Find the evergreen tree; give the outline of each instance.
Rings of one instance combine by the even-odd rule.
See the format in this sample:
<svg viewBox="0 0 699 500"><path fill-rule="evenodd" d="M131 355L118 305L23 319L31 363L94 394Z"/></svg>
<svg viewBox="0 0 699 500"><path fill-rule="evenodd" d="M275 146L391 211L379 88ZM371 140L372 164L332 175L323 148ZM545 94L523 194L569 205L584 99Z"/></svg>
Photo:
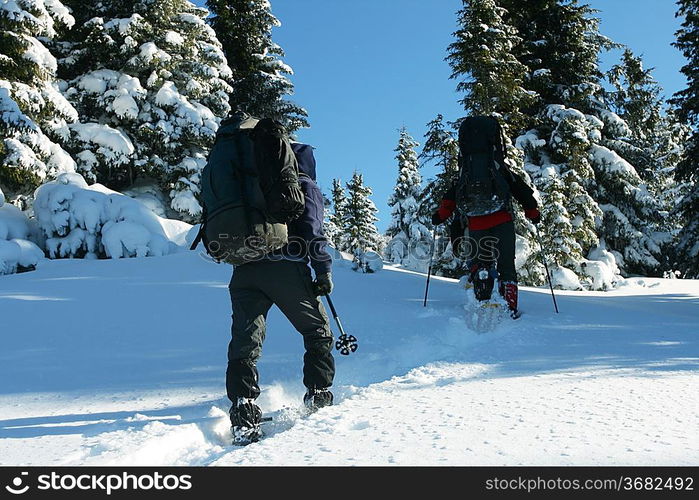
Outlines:
<svg viewBox="0 0 699 500"><path fill-rule="evenodd" d="M681 27L676 33L677 39L674 44L689 61L681 70L688 82L687 87L674 95L671 102L678 107L679 118L689 127L690 135L677 168L677 177L688 184L688 191L681 201L678 210L682 217L684 224L678 238L677 255L677 267L685 277L699 278L699 2L695 0L678 0L677 17L684 17Z"/></svg>
<svg viewBox="0 0 699 500"><path fill-rule="evenodd" d="M342 251L346 250L343 245L343 234L345 230L345 209L347 200L345 190L340 179L333 179L332 185L331 198L332 212L328 211L328 226L329 230L326 234L332 245L337 249Z"/></svg>
<svg viewBox="0 0 699 500"><path fill-rule="evenodd" d="M287 76L293 74L292 69L281 60L285 53L281 47L272 41L272 29L281 24L271 11L271 6L268 0L207 0L207 5L213 14L209 21L221 41L226 58L232 70L232 89L230 93L230 105L254 116L272 118L279 121L292 133L302 127L308 127L307 111L285 98L293 93L293 85Z"/></svg>
<svg viewBox="0 0 699 500"><path fill-rule="evenodd" d="M388 206L393 208L392 213L393 219L386 234L392 237L402 232L406 234L410 232L410 226L416 215L422 180L417 156L415 149L419 145L410 135L405 127L399 129L399 138L398 145L394 150L396 154L395 158L398 165L398 175L393 193L388 201Z"/></svg>
<svg viewBox="0 0 699 500"><path fill-rule="evenodd" d="M207 11L195 6L187 0L123 0L111 2L67 0L84 21L65 35L65 40L55 48L63 56L61 77L66 80L65 94L79 111L82 123L72 126L74 151L81 172L90 180L100 182L114 189L122 189L131 185L138 179L153 178L169 193L171 208L186 219L193 220L199 216L201 208L196 198L199 191L199 175L221 119L229 113L227 94L232 89L226 82L231 73L214 32L205 22Z"/></svg>
<svg viewBox="0 0 699 500"><path fill-rule="evenodd" d="M362 174L355 172L352 178L347 184L347 199L344 205L342 225L343 230L342 239L342 245L343 249L356 255L371 250L379 250L380 242L380 236L375 225L377 209L370 197L373 191L364 183Z"/></svg>
<svg viewBox="0 0 699 500"><path fill-rule="evenodd" d="M419 213L422 220L430 221L432 213L436 210L445 194L457 182L459 170L458 160L459 156L459 147L454 128L457 124L450 124L450 128L445 127L443 116L439 114L434 119L428 123L424 146L419 156L425 163L431 163L439 170L435 177L426 183L421 196L422 200ZM447 222L433 228L435 241L434 250L433 272L437 275L458 278L465 274L467 265L465 261L453 253L451 244L450 229L451 224Z"/></svg>
<svg viewBox="0 0 699 500"><path fill-rule="evenodd" d="M525 152L525 169L530 172L541 194L541 209L542 215L541 234L547 253L554 257L555 264L574 270L578 268L590 248L597 243L596 225L602 212L585 187L590 185L595 175L587 155L591 144L590 135L594 135L589 119L577 110L551 105L547 117L548 122L541 122L546 126L553 129L548 139L543 141L538 139L538 133L531 132L518 139L518 144ZM542 284L544 277L537 252L532 253L524 264L524 276L533 283ZM539 244L529 237L528 242L538 249Z"/></svg>
<svg viewBox="0 0 699 500"><path fill-rule="evenodd" d="M560 175L551 171L549 176L546 180L542 210L542 222L549 230L542 235L543 244L552 265L573 268L583 259L583 248L577 241L575 237L575 229L572 223L573 218L566 207L566 186Z"/></svg>
<svg viewBox="0 0 699 500"><path fill-rule="evenodd" d="M619 64L615 65L607 75L614 88L607 97L613 109L628 125L629 130L623 134L625 138L606 141L605 145L616 152L635 167L655 202L655 210L646 210L643 233L654 235L655 243L661 252L653 251L653 257L659 263L651 268L640 266L634 271L646 274L670 270L672 263L672 253L674 238L681 227L681 221L670 215L682 193L683 185L676 182L674 173L680 158L681 145L685 142L688 129L679 122L675 110L671 109L664 110L665 105L662 96L662 89L652 76L652 69L644 68L642 60L626 48Z"/></svg>
<svg viewBox="0 0 699 500"><path fill-rule="evenodd" d="M575 189L562 199L574 229L573 234L582 251L576 254L580 260L569 265L583 279L582 266L586 257L602 238L618 258L620 267L626 272L659 272L661 250L654 225L649 222L658 212L658 202L631 162L633 157L624 157L633 141L629 125L618 115L603 88L598 61L600 51L618 46L599 33L599 22L590 6L559 0L499 0L507 10L503 20L514 27L522 41L513 51L518 60L528 67L529 74L524 87L538 95L537 103L527 110L532 119L530 130L518 138L516 143L525 153L525 170L531 174L538 188L545 191L555 185L547 182L549 170L553 169L568 189ZM542 225L542 233L554 232L544 237L559 248L550 251L563 255L571 246L565 235L556 235L555 228ZM626 96L617 93L618 103L626 101ZM648 91L646 80L639 85Z"/></svg>
<svg viewBox="0 0 699 500"><path fill-rule="evenodd" d="M425 254L430 252L431 236L429 229L420 220L419 212L422 178L419 169L418 157L415 148L419 145L409 134L404 126L399 132L399 141L395 150L398 167L398 176L393 193L389 199L388 204L392 209L392 221L387 231L389 239L386 257L395 263L402 264L411 269L421 270L427 266Z"/></svg>
<svg viewBox="0 0 699 500"><path fill-rule="evenodd" d="M341 230L331 219L332 215L332 201L323 193L324 214L323 225L323 233L331 246L337 249L336 241L338 240Z"/></svg>
<svg viewBox="0 0 699 500"><path fill-rule="evenodd" d="M692 183L677 173L677 168L682 160L687 145L690 141L691 128L688 124L681 122L677 108L669 107L663 115L659 133L655 140L655 149L654 153L657 160L653 177L648 183L657 199L659 210L657 218L658 232L665 236L665 241L661 244L663 251L662 268L666 270L666 275L676 269L675 260L677 256L676 249L677 238L685 223L684 217L678 217L676 211L682 204L682 200L692 191Z"/></svg>
<svg viewBox="0 0 699 500"><path fill-rule="evenodd" d="M620 63L612 67L607 76L614 89L608 95L608 100L613 110L628 125L628 129L620 132L632 141L621 141L617 146L621 155L635 165L639 174L646 180L652 180L658 172L655 171L656 161L654 154L656 147L655 142L661 128L664 124L662 113L663 102L660 96L662 90L652 76L652 69L645 69L641 58L634 55L628 47L624 52Z"/></svg>
<svg viewBox="0 0 699 500"><path fill-rule="evenodd" d="M603 219L598 231L599 237L605 240L609 248L617 257L617 265L627 274L660 275L661 271L660 257L662 252L660 244L662 240L656 230L660 222L658 218L660 206L656 198L643 181L633 165L618 153L615 146L627 142L628 138L615 135L617 130L629 127L622 121L617 129L608 122L601 131L602 141L598 144L592 144L590 150L595 176L595 184L593 195L603 212ZM612 123L616 123L618 117L614 113Z"/></svg>
<svg viewBox="0 0 699 500"><path fill-rule="evenodd" d="M528 73L524 87L537 96L535 106L528 110L527 115L534 116L549 104L560 104L578 109L586 113L592 109L596 100L594 96L602 90L599 81L603 76L598 63L600 51L618 46L599 33L599 19L593 16L596 11L586 4L579 5L577 0L496 0L504 8L503 21L516 30L521 42L513 47L512 52L516 59L527 68Z"/></svg>
<svg viewBox="0 0 699 500"><path fill-rule="evenodd" d="M13 2L0 1L0 189L4 189L9 199L15 195L28 195L44 180L65 172L73 172L76 164L62 147L67 139L67 124L77 119L77 112L61 95L56 84L57 62L44 44L61 25L69 28L75 21L61 1L27 0L17 0Z"/></svg>
<svg viewBox="0 0 699 500"><path fill-rule="evenodd" d="M427 183L420 198L422 199L421 208L421 215L427 220L438 205L443 196L450 187L454 185L458 178L459 167L458 162L459 150L458 141L453 130L445 128L443 115L439 114L427 124L427 131L424 136L425 142L419 157L426 163L431 163L439 170L434 179L430 179Z"/></svg>
<svg viewBox="0 0 699 500"><path fill-rule="evenodd" d="M512 53L514 48L522 42L515 29L502 19L508 12L494 0L467 0L457 15L460 28L454 34L456 41L449 46L447 59L452 69L451 78L458 80L457 91L465 93L460 102L468 113L495 116L516 132L524 126L526 116L520 111L533 103L533 94L523 87L524 80L527 75L527 67L517 60Z"/></svg>

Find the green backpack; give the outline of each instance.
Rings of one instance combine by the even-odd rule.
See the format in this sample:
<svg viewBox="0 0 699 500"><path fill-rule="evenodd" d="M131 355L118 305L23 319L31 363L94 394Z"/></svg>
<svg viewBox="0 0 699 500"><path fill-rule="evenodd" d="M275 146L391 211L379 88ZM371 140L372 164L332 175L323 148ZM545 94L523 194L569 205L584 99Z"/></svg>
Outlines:
<svg viewBox="0 0 699 500"><path fill-rule="evenodd" d="M298 164L284 129L280 124L269 119L258 120L246 115L237 115L222 122L201 177L201 198L204 209L200 231L192 245L193 250L202 239L208 253L218 262L240 265L263 258L266 254L279 249L288 243L287 223L296 219L303 213L305 200L298 181Z"/></svg>

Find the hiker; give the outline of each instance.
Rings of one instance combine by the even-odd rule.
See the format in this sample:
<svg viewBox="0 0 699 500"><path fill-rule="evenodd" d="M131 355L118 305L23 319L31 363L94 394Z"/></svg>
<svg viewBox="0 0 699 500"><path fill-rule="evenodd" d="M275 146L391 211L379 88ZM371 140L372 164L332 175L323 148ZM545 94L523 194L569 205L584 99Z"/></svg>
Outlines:
<svg viewBox="0 0 699 500"><path fill-rule="evenodd" d="M505 149L504 136L499 123L495 118L483 116L465 118L459 129L460 166L459 179L444 195L439 207L432 217L433 225L439 225L454 215L468 230L468 245L460 245L468 248L469 270L469 281L474 285L474 292L478 300L490 300L495 278L497 276L499 293L505 300L513 318L519 317L517 275L515 265L515 232L514 228L512 198L518 201L524 209L526 217L536 224L540 222L541 217L533 190L520 176L510 170L505 162Z"/></svg>
<svg viewBox="0 0 699 500"><path fill-rule="evenodd" d="M229 287L233 314L226 377L227 394L232 403L230 416L235 442L240 445L260 438L261 409L254 403L260 392L256 363L260 356L266 332L266 316L271 307L275 304L302 335L305 347L303 381L306 388L304 403L312 411L333 403L333 395L329 389L333 382L335 367L332 354L333 340L328 318L318 296L330 294L333 288L331 273L332 260L326 249L327 242L322 227L324 205L321 192L315 181L315 161L312 147L306 144L290 143L280 124L243 115L223 122L202 177L202 193L207 213L204 233L210 254L217 260L233 264L234 268ZM287 208L270 212L275 199ZM268 186L265 179L267 170L276 172ZM309 264L316 273L313 281Z"/></svg>

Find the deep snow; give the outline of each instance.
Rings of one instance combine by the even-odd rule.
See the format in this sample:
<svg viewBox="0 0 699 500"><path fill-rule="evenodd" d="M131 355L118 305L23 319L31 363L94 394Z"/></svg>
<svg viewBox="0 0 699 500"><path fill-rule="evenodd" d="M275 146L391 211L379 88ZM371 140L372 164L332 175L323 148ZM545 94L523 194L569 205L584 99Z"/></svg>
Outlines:
<svg viewBox="0 0 699 500"><path fill-rule="evenodd" d="M334 298L346 329L359 338L360 350L348 357L337 356L336 405L304 418L300 418L302 341L277 310L272 310L261 366L262 410L275 417L265 440L242 449L230 446L223 381L231 315L227 288L231 267L213 264L191 251L168 256L101 261L41 261L36 272L0 277L0 464L5 465L189 465L324 465L631 464L699 464L698 378L699 364L699 281L632 279L613 292L558 292L561 315L555 315L547 289L525 289L520 296L524 316L517 322L508 320L491 333L479 334L466 329L465 295L454 280L433 279L429 307L423 309L424 275L388 267L376 274L353 273L348 262L336 264Z"/></svg>

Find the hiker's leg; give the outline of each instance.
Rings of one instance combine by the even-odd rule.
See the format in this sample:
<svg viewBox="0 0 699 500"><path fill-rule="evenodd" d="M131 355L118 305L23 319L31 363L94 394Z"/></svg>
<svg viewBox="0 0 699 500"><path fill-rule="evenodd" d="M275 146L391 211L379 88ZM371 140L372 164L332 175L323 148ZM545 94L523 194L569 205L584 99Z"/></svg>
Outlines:
<svg viewBox="0 0 699 500"><path fill-rule="evenodd" d="M320 300L313 291L311 272L308 266L301 262L282 261L274 263L276 280L267 282L265 291L297 330L303 335L305 349L303 374L304 372L303 384L310 389L316 389L330 387L334 379L335 369L334 359L332 355L333 339L329 324L328 317Z"/></svg>
<svg viewBox="0 0 699 500"><path fill-rule="evenodd" d="M258 383L259 377L255 362L260 357L266 329L266 316L273 302L260 289L257 282L259 278L256 272L257 262L235 267L229 287L232 306L232 320L231 339L228 350L228 365L226 375L226 384L228 397L235 403L238 397L255 398L259 395L260 391Z"/></svg>
<svg viewBox="0 0 699 500"><path fill-rule="evenodd" d="M517 282L517 276L515 264L515 247L516 239L514 227L514 222L510 221L499 225L491 229L493 237L497 239L497 248L498 252L496 257L497 263L498 277L501 282Z"/></svg>

